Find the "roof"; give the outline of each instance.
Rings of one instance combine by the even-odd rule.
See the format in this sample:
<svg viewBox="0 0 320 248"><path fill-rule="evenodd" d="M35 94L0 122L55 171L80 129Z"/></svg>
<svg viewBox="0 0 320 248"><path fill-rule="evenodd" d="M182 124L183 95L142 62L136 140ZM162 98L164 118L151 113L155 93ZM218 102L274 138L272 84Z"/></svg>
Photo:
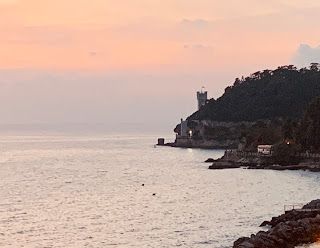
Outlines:
<svg viewBox="0 0 320 248"><path fill-rule="evenodd" d="M274 146L270 145L258 145L258 148L263 149L270 149Z"/></svg>

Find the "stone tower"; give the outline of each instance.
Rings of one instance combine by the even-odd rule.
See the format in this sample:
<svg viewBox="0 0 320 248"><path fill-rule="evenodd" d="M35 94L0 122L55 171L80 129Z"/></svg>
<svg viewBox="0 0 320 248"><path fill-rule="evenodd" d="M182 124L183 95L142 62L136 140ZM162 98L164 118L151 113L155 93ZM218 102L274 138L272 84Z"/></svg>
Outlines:
<svg viewBox="0 0 320 248"><path fill-rule="evenodd" d="M207 90L206 92L204 87L202 87L201 91L198 91L197 94L198 106L198 110L200 110L207 102Z"/></svg>

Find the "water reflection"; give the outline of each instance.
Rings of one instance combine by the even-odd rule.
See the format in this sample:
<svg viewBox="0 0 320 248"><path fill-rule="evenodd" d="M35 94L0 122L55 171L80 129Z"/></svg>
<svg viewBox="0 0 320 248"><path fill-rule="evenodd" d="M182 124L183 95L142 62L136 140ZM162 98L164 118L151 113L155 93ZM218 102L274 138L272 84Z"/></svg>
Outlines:
<svg viewBox="0 0 320 248"><path fill-rule="evenodd" d="M1 156L0 167L0 228L0 247L90 247L175 247L210 247L219 248L232 246L233 241L242 236L247 236L258 231L261 222L283 212L283 205L298 202L304 203L316 198L320 192L319 174L296 171L272 171L233 169L229 170L209 171L203 161L210 157L216 158L222 155L223 151L191 149L177 149L165 147L153 148L154 136L142 136L70 137L2 137L0 145Z"/></svg>

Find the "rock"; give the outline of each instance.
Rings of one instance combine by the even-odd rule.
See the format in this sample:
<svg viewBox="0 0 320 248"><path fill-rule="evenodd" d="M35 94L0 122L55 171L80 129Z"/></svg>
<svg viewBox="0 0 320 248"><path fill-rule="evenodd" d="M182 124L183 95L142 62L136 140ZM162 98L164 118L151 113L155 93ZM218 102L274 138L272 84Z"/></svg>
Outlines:
<svg viewBox="0 0 320 248"><path fill-rule="evenodd" d="M238 160L237 159L236 163L241 165L241 167L246 167L251 168L249 167L254 168L252 167L256 168L257 164L255 161L244 158L242 158Z"/></svg>
<svg viewBox="0 0 320 248"><path fill-rule="evenodd" d="M209 163L214 163L214 165L209 168L212 169L226 169L221 167L234 168L245 167L249 169L264 169L281 171L288 170L307 170L313 172L320 172L320 162L305 161L298 164L289 165L285 166L274 163L273 157L263 156L256 155L256 153L248 152L241 152L234 150L227 150L223 156L219 159L215 160L211 158L207 159L205 162ZM238 166L232 165L234 166L224 166L220 164L216 164L218 162L223 162L234 163Z"/></svg>
<svg viewBox="0 0 320 248"><path fill-rule="evenodd" d="M218 161L214 162L210 167L209 165L209 169L218 170L223 169L227 169L240 168L240 165L232 162L224 161Z"/></svg>
<svg viewBox="0 0 320 248"><path fill-rule="evenodd" d="M307 204L303 206L303 209L320 209L320 199L316 199L318 200L314 200Z"/></svg>
<svg viewBox="0 0 320 248"><path fill-rule="evenodd" d="M310 170L308 171L313 172L320 172L320 168L314 167L308 169Z"/></svg>
<svg viewBox="0 0 320 248"><path fill-rule="evenodd" d="M274 217L270 220L272 221L265 221L259 226L266 226L263 224L269 223L266 225L270 225L272 227L274 227L280 223L290 221L297 221L301 219L308 218L315 218L320 212L316 211L304 212L293 210L289 211L285 212L287 213L281 215L277 217Z"/></svg>
<svg viewBox="0 0 320 248"><path fill-rule="evenodd" d="M271 225L271 229L267 231L260 231L255 235L251 235L250 238L246 237L243 237L234 242L233 248L293 248L298 245L312 243L316 241L320 232L320 211L316 210L320 207L320 200L314 200L304 206L304 209L312 209L315 211L300 211L294 210L288 211L284 214L277 217L273 217L271 221L265 221L259 226Z"/></svg>
<svg viewBox="0 0 320 248"><path fill-rule="evenodd" d="M249 247L247 248L251 247L255 247L251 244L249 243L247 242L250 241L250 238L246 237L242 237L240 238L234 242L233 248L234 247L240 247L238 248L242 247L240 248ZM247 246L245 245L250 245L248 246ZM253 246L249 246L251 245Z"/></svg>
<svg viewBox="0 0 320 248"><path fill-rule="evenodd" d="M207 163L213 163L215 160L213 158L209 158L204 162Z"/></svg>
<svg viewBox="0 0 320 248"><path fill-rule="evenodd" d="M270 225L270 222L269 221L265 221L259 226L262 227Z"/></svg>

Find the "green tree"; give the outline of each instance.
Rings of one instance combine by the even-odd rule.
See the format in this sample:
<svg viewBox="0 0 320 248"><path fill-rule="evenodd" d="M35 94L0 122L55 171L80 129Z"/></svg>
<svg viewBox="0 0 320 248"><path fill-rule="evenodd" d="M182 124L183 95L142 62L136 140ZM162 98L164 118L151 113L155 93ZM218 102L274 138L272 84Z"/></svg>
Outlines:
<svg viewBox="0 0 320 248"><path fill-rule="evenodd" d="M198 111L191 115L188 119L193 120L208 120L230 122L266 120L271 120L279 118L296 120L301 118L306 107L311 100L320 95L320 68L319 64L314 63L308 68L298 69L292 65L282 66L272 71L270 70L258 71L247 77L236 78L233 84L225 89L225 93L220 97L214 101L210 101L208 104Z"/></svg>
<svg viewBox="0 0 320 248"><path fill-rule="evenodd" d="M276 145L275 144L273 155L274 163L285 166L288 165L294 165L299 163L299 161L298 157L295 156L298 151L298 147L295 145L283 143L280 144Z"/></svg>
<svg viewBox="0 0 320 248"><path fill-rule="evenodd" d="M320 97L317 97L317 98L313 100L307 108L301 122L298 138L299 138L300 145L301 143L303 149L306 150L316 151L316 152L320 151Z"/></svg>

